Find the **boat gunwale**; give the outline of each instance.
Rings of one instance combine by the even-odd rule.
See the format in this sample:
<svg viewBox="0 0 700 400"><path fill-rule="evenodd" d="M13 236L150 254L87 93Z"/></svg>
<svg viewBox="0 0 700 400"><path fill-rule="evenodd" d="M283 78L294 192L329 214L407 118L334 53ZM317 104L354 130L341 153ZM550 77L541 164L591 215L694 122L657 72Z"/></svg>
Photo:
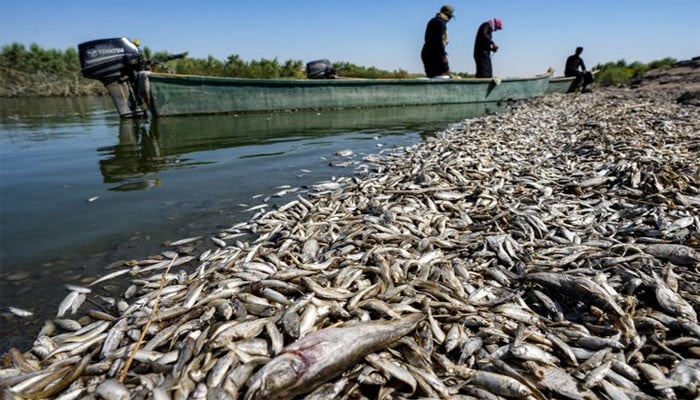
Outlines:
<svg viewBox="0 0 700 400"><path fill-rule="evenodd" d="M558 77L554 77L550 78L550 82L558 83L563 82L572 81L576 79L576 77L574 76L568 76L570 77L564 76L560 76Z"/></svg>
<svg viewBox="0 0 700 400"><path fill-rule="evenodd" d="M183 84L220 84L243 85L276 86L356 86L379 85L394 85L399 84L414 85L437 84L455 85L480 84L492 82L498 85L509 82L518 82L551 79L551 73L540 74L528 77L482 78L440 79L417 78L395 79L367 79L363 78L353 79L268 79L243 78L177 74L160 73L150 72L149 81L153 78L155 83L162 82L176 81Z"/></svg>

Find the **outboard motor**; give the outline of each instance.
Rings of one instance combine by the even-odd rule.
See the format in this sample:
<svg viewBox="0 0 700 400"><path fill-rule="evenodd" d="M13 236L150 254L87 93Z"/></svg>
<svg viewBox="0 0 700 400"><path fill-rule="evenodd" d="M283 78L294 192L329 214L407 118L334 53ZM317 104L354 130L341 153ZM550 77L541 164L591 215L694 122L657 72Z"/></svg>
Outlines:
<svg viewBox="0 0 700 400"><path fill-rule="evenodd" d="M148 104L148 96L145 62L136 44L126 38L114 38L95 40L83 43L78 46L82 75L87 78L100 80L108 90L121 117L126 118L141 116L146 114L146 109L142 108L141 104Z"/></svg>
<svg viewBox="0 0 700 400"><path fill-rule="evenodd" d="M330 61L326 59L312 61L306 64L306 71L308 79L336 79L336 72L333 67Z"/></svg>

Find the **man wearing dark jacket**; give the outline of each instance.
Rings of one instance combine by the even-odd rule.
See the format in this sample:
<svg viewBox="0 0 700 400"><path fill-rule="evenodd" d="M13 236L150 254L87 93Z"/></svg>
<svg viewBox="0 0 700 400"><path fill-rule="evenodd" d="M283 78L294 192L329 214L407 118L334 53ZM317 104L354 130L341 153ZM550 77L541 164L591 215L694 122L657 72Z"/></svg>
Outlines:
<svg viewBox="0 0 700 400"><path fill-rule="evenodd" d="M587 71L583 60L580 56L583 50L583 47L577 47L574 54L567 58L565 68L565 77L576 77L575 84L576 89L583 81L582 92L587 90L586 86L594 80L591 72Z"/></svg>
<svg viewBox="0 0 700 400"><path fill-rule="evenodd" d="M481 24L478 29L475 40L474 49L474 58L476 65L476 78L489 78L493 76L491 60L491 52L496 52L499 47L492 39L492 32L503 29L503 23L498 17Z"/></svg>
<svg viewBox="0 0 700 400"><path fill-rule="evenodd" d="M447 22L453 18L454 10L452 6L444 5L438 14L428 22L425 33L424 44L421 53L421 57L427 77L432 78L438 76L450 76L450 71L446 49L448 41L447 30L446 26Z"/></svg>

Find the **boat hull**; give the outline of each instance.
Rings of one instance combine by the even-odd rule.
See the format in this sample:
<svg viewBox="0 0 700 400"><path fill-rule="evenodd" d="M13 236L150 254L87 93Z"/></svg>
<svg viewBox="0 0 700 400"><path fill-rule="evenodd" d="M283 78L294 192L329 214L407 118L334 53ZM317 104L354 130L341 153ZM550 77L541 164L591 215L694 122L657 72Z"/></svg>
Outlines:
<svg viewBox="0 0 700 400"><path fill-rule="evenodd" d="M559 77L550 79L548 84L547 93L569 93L574 92L576 88L575 83L575 77Z"/></svg>
<svg viewBox="0 0 700 400"><path fill-rule="evenodd" d="M344 79L330 80L246 79L150 73L148 77L150 94L150 109L153 116L241 113L299 110L358 108L491 102L527 99L545 94L548 87L550 75L546 74L528 78L486 79L452 79L440 80L418 79Z"/></svg>

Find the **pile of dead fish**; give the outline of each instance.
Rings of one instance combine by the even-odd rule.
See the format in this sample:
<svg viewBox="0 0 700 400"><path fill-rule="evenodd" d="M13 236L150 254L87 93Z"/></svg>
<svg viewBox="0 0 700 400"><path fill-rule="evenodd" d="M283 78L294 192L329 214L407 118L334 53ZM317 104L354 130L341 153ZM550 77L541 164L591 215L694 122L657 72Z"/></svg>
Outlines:
<svg viewBox="0 0 700 400"><path fill-rule="evenodd" d="M362 157L346 152L357 171L353 177L321 183L277 206L261 206L254 218L210 237L178 240L160 255L111 270L89 287L71 286L55 320L48 321L27 353L15 349L4 357L0 380L6 398L203 399L406 399L410 398L493 399L662 399L691 398L700 395L700 254L700 109L620 90L575 96L553 95L514 106L510 113L465 121L416 146ZM109 280L128 280L131 284L123 294L108 296L99 290Z"/></svg>

